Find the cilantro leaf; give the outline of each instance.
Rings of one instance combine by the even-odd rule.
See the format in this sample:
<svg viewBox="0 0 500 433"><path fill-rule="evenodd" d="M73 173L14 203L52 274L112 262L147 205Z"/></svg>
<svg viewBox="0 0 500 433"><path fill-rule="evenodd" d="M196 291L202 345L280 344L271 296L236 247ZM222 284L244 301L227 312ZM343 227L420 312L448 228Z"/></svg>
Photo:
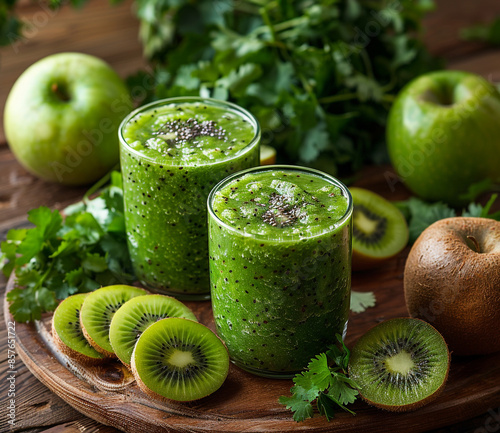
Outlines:
<svg viewBox="0 0 500 433"><path fill-rule="evenodd" d="M497 194L493 194L488 201L484 207L482 205L474 203L470 203L467 209L463 211L462 216L475 217L487 218L494 219L500 222L500 211L494 212L495 213L490 213L491 208L496 200L498 196Z"/></svg>
<svg viewBox="0 0 500 433"><path fill-rule="evenodd" d="M293 412L293 418L296 422L302 421L313 416L313 407L309 400L307 391L303 388L297 385L296 385L291 389L292 395L291 397L286 396L282 396L279 398L279 402L284 405Z"/></svg>
<svg viewBox="0 0 500 433"><path fill-rule="evenodd" d="M415 197L412 197L408 200L394 203L401 210L408 222L410 235L409 242L413 244L418 237L428 226L437 221L445 218L457 216L457 212L446 204L440 202L434 203L429 203ZM492 194L487 202L484 206L480 204L472 202L468 204L467 208L462 210L459 215L465 217L477 217L494 219L500 221L500 211L491 212L492 207L497 198L498 194Z"/></svg>
<svg viewBox="0 0 500 433"><path fill-rule="evenodd" d="M406 201L397 203L395 204L402 209L404 215L409 215L409 242L414 243L423 230L435 222L442 219L456 216L456 212L445 204L440 202L430 204L416 197L412 197Z"/></svg>
<svg viewBox="0 0 500 433"><path fill-rule="evenodd" d="M338 402L328 394L322 392L317 399L317 407L320 414L325 416L328 422L335 417L336 409Z"/></svg>
<svg viewBox="0 0 500 433"><path fill-rule="evenodd" d="M292 396L281 396L278 401L293 412L293 419L298 422L314 416L314 407L330 421L334 417L338 407L353 414L355 413L345 406L352 403L357 399L359 386L347 376L347 369L350 353L343 341L341 335L336 335L340 345L331 346L326 353L322 353L312 358L306 370L294 376L294 385L290 391Z"/></svg>
<svg viewBox="0 0 500 433"><path fill-rule="evenodd" d="M460 34L463 39L471 41L476 41L485 42L494 45L500 45L500 17L496 17L496 18L488 23L483 24L479 24L461 30Z"/></svg>
<svg viewBox="0 0 500 433"><path fill-rule="evenodd" d="M331 385L332 381L331 371L330 370L326 353L323 353L316 356L308 365L308 369L310 374L314 376L314 382L313 380L314 388L321 390L326 389ZM294 382L299 385L300 385L302 381L298 380ZM310 379L311 375L305 375ZM305 376L304 375L297 377L301 378Z"/></svg>
<svg viewBox="0 0 500 433"><path fill-rule="evenodd" d="M341 376L337 375L338 380L333 381L331 386L328 391L328 395L340 404L344 406L348 404L354 403L359 393L358 390L353 387L353 381L349 381ZM346 382L349 386L345 386Z"/></svg>
<svg viewBox="0 0 500 433"><path fill-rule="evenodd" d="M128 251L123 212L123 198L120 173L111 173L111 183L99 195L91 200L86 199L81 203L71 206L64 219L60 212L43 206L28 212L28 220L35 226L28 229L13 229L8 232L6 240L1 243L0 267L7 277L14 271L16 276L16 287L7 296L14 319L21 322L39 319L44 312L54 310L59 300L63 299L75 293L92 291L103 285L122 283L126 284L135 281Z"/></svg>
<svg viewBox="0 0 500 433"><path fill-rule="evenodd" d="M364 312L367 308L376 306L376 300L375 296L373 292L365 292L351 291L351 302L350 309L355 313L359 313Z"/></svg>

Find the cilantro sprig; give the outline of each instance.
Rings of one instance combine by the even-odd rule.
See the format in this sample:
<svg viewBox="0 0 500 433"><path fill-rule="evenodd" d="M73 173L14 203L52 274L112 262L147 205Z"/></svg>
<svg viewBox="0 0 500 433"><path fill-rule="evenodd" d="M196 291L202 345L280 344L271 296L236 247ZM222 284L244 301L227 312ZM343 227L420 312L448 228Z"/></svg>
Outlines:
<svg viewBox="0 0 500 433"><path fill-rule="evenodd" d="M28 220L35 226L27 229L11 229L0 247L0 268L7 277L15 271L16 287L6 295L15 321L24 322L39 319L43 312L54 310L60 300L78 292L89 292L101 286L119 283L130 283L135 280L126 243L126 239L120 173L114 171L111 175L111 184L107 187L94 199L85 198L82 202L64 210L64 218L58 210L52 210L44 206L28 211Z"/></svg>
<svg viewBox="0 0 500 433"><path fill-rule="evenodd" d="M324 415L328 421L334 418L338 409L342 409L354 415L356 414L346 406L352 403L357 399L359 386L353 380L348 377L347 373L350 351L345 345L340 335L336 335L340 344L331 346L325 353L321 353L311 360L306 370L296 375L293 380L294 385L291 389L291 396L281 396L278 401L293 412L293 419L298 422L313 417L315 406L320 415Z"/></svg>
<svg viewBox="0 0 500 433"><path fill-rule="evenodd" d="M492 194L484 206L478 203L472 202L458 214L455 209L441 202L431 203L426 202L419 198L413 197L407 200L395 203L405 216L408 222L409 230L409 242L414 243L421 233L430 225L439 220L459 215L465 217L477 217L494 219L500 221L500 211L493 211L492 208L498 196L497 194Z"/></svg>
<svg viewBox="0 0 500 433"><path fill-rule="evenodd" d="M251 111L258 119L262 129L264 143L268 140L276 147L281 161L312 165L332 173L339 169L355 172L365 162L387 160L384 142L387 113L395 96L408 81L424 72L439 68L442 64L431 57L418 36L424 15L435 6L433 0L402 0L396 4L389 2L366 2L355 0L327 1L288 1L242 0L238 1L216 0L137 0L137 13L141 23L140 36L147 56L152 60L152 73L141 71L129 80L130 89L144 88L144 83L156 82L143 92L144 102L169 97L197 95L231 101ZM375 25L377 32L369 30Z"/></svg>

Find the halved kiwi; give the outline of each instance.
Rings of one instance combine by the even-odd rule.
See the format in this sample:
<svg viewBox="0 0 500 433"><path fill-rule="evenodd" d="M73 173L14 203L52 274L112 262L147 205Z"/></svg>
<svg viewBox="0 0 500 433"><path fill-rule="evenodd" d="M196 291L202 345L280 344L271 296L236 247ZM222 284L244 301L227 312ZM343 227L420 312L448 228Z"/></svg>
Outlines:
<svg viewBox="0 0 500 433"><path fill-rule="evenodd" d="M114 285L100 288L89 294L85 299L81 309L80 322L83 334L87 340L97 351L110 358L117 358L109 340L109 328L114 314L123 304L133 297L148 294L145 290L136 287L124 285Z"/></svg>
<svg viewBox="0 0 500 433"><path fill-rule="evenodd" d="M263 144L261 144L260 147L260 165L270 165L275 164L276 160L276 157L277 153L275 148L271 146Z"/></svg>
<svg viewBox="0 0 500 433"><path fill-rule="evenodd" d="M155 398L163 398L178 401L190 401L202 398L216 391L223 383L227 376L229 368L229 357L226 347L216 334L202 324L183 318L167 318L154 323L145 330L137 341L131 359L132 371L140 388L149 395Z"/></svg>
<svg viewBox="0 0 500 433"><path fill-rule="evenodd" d="M376 193L362 188L354 187L349 188L353 198L353 214L352 219L353 235L352 246L353 250L352 263L353 270L361 270L373 268L382 262L396 255L407 245L409 234L407 222L399 209L393 204Z"/></svg>
<svg viewBox="0 0 500 433"><path fill-rule="evenodd" d="M83 303L88 294L84 293L70 296L61 302L56 309L53 315L52 322L52 333L55 345L61 352L81 363L85 365L92 365L99 364L105 361L106 357L93 348L84 337L80 324L80 312Z"/></svg>
<svg viewBox="0 0 500 433"><path fill-rule="evenodd" d="M126 366L130 367L131 358L134 347L138 339L144 331L152 324L161 319L172 317L181 317L197 321L196 317L190 309L181 302L171 297L157 294L150 294L132 298L119 308L112 318L109 331L110 342L115 354Z"/></svg>
<svg viewBox="0 0 500 433"><path fill-rule="evenodd" d="M359 339L352 350L348 368L350 377L359 385L361 397L371 405L391 411L400 412L415 410L434 400L443 389L448 376L450 357L447 345L440 333L428 323L415 318L398 318L385 321L375 326Z"/></svg>

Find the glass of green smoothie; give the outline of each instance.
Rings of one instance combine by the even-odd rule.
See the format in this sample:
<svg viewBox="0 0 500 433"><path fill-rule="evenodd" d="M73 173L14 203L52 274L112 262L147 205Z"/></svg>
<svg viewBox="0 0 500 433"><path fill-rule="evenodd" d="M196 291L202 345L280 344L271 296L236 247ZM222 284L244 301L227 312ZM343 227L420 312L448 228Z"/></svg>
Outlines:
<svg viewBox="0 0 500 433"><path fill-rule="evenodd" d="M136 275L143 284L154 291L171 295L181 299L201 300L210 298L207 214L206 202L210 191L215 184L230 174L259 164L260 129L257 120L247 111L231 103L210 99L194 97L184 97L161 100L141 107L126 117L119 128L121 167L124 191L125 219L130 254Z"/></svg>
<svg viewBox="0 0 500 433"><path fill-rule="evenodd" d="M306 367L311 358L337 342L336 333L345 336L350 306L352 236L351 221L353 205L349 191L340 181L329 175L313 169L295 166L273 165L253 168L228 176L212 190L208 199L210 272L213 310L217 332L226 344L233 362L240 367L255 374L268 377L289 378Z"/></svg>

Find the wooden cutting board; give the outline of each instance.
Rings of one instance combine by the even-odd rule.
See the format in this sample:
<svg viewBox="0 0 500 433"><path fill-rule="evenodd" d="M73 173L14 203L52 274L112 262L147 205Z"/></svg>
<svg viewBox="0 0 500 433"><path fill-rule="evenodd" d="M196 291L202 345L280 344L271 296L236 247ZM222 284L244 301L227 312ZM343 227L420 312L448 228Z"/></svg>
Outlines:
<svg viewBox="0 0 500 433"><path fill-rule="evenodd" d="M205 399L189 403L164 403L153 400L140 391L130 374L120 363L114 362L104 367L84 368L65 357L55 349L50 332L51 315L47 314L43 319L33 324L15 324L18 353L31 372L46 386L81 413L102 423L132 433L183 432L318 432L335 431L339 433L367 431L371 432L404 431L408 433L419 433L457 423L500 407L500 354L478 357L461 358L453 356L448 383L442 395L429 405L414 412L402 414L389 413L369 406L360 400L352 406L356 417L342 411L329 423L320 415L300 423L293 422L291 413L278 403L278 396L288 395L293 381L260 378L249 374L232 365L227 380L219 390ZM374 290L378 304L362 313L351 315L346 342L349 347L368 329L384 319L407 316L404 300L402 279L407 250L379 270L353 275L353 289L361 291ZM198 302L186 302L201 322L214 329L210 301ZM13 320L4 301L5 316L7 323ZM13 278L8 283L7 292L13 288Z"/></svg>

